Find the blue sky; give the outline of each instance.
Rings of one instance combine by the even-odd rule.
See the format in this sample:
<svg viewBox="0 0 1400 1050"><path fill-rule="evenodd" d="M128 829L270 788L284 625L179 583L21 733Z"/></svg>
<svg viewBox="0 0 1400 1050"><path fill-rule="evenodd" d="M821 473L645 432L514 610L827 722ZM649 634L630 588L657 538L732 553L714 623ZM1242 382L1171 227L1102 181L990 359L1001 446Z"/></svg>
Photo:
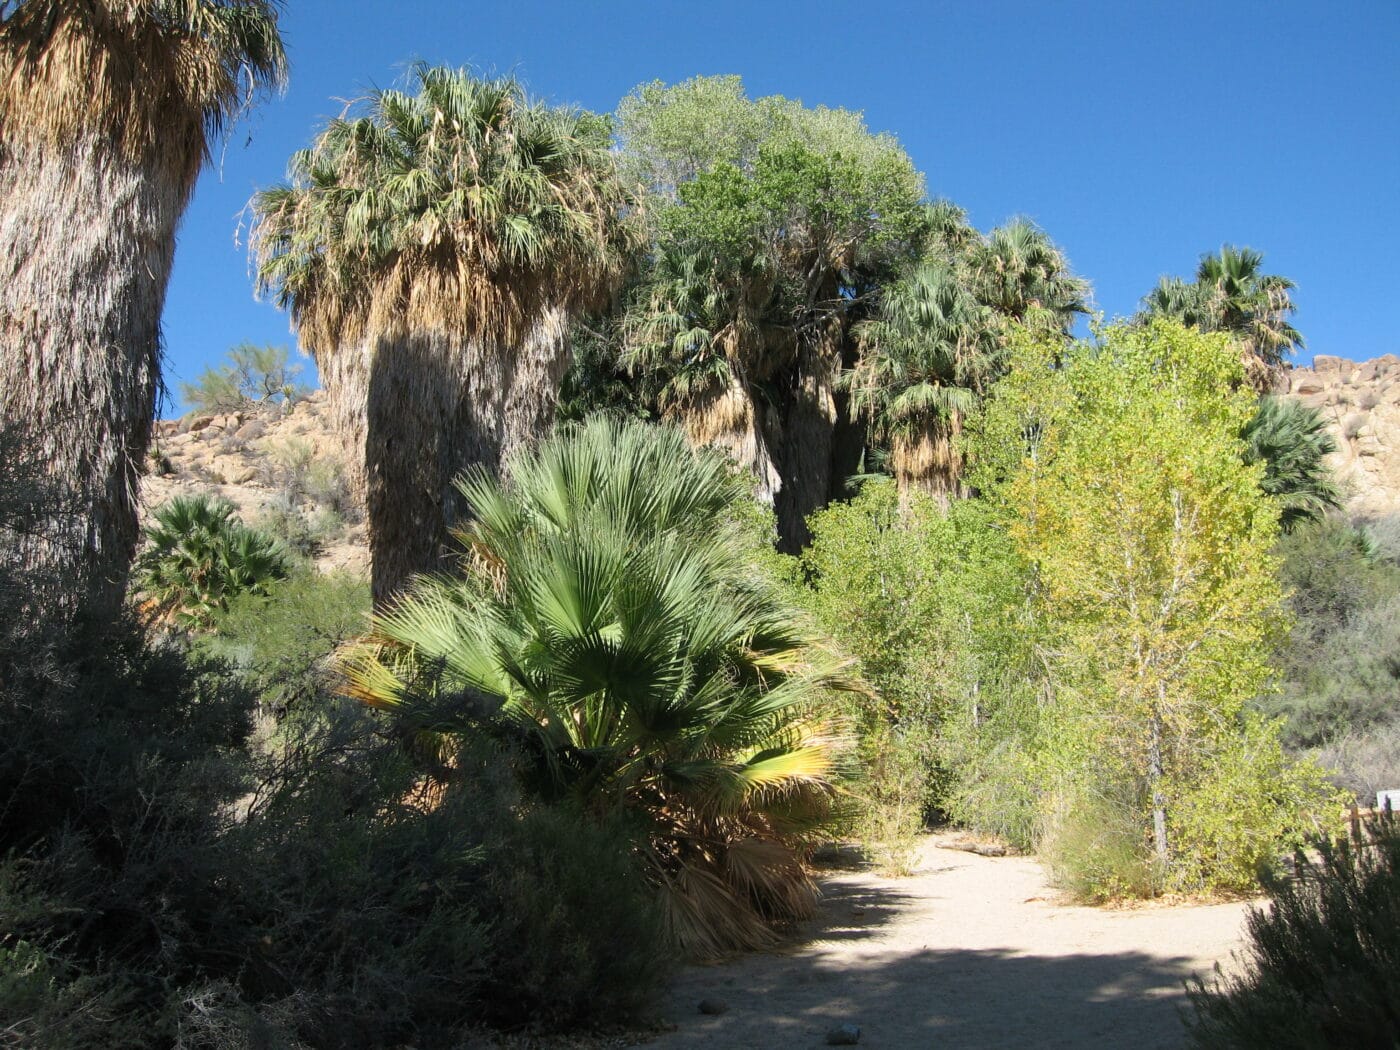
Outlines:
<svg viewBox="0 0 1400 1050"><path fill-rule="evenodd" d="M235 128L203 177L182 228L164 320L171 390L241 341L294 343L284 314L253 300L245 250L237 235L240 212L255 189L282 179L288 155L366 87L391 85L413 58L520 75L536 95L607 112L638 82L740 73L751 95L776 94L864 111L870 128L895 133L927 176L930 193L957 201L983 230L1020 214L1041 223L1093 285L1097 307L1110 317L1131 312L1161 274L1190 274L1201 254L1228 242L1262 250L1267 270L1298 281L1296 323L1309 341L1303 364L1316 352L1360 359L1400 351L1392 310L1400 277L1400 1L1358 0L1336 5L1298 0L942 0L926 2L730 2L515 0L499 3L440 0L289 0L283 21L292 67L290 88Z"/></svg>

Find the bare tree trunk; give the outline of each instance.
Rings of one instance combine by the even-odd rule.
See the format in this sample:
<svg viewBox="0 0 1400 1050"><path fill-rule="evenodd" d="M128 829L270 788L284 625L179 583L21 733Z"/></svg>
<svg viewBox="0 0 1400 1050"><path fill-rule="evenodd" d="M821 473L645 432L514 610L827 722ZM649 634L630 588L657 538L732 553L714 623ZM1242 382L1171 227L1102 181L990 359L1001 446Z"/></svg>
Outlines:
<svg viewBox="0 0 1400 1050"><path fill-rule="evenodd" d="M1152 796L1153 830L1154 849L1160 872L1166 873L1170 860L1170 853L1167 823L1167 799L1164 788L1164 769L1161 715L1155 710L1150 717L1149 768L1149 785Z"/></svg>
<svg viewBox="0 0 1400 1050"><path fill-rule="evenodd" d="M26 428L36 439L52 485L71 494L77 512L37 523L10 556L58 584L49 611L66 619L79 614L101 624L119 613L137 538L137 477L149 443L159 371L161 317L173 256L175 231L188 199L189 185L154 158L128 161L103 138L88 136L61 149L8 141L0 158L0 392L0 425Z"/></svg>

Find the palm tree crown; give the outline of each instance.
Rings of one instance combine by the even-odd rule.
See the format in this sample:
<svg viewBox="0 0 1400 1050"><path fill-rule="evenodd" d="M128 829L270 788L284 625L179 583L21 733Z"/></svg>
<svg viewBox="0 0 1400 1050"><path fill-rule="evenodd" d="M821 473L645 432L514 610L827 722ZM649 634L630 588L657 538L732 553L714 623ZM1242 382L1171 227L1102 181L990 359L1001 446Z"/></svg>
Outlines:
<svg viewBox="0 0 1400 1050"><path fill-rule="evenodd" d="M354 113L333 121L291 162L291 183L260 193L253 202L259 287L291 312L302 342L320 366L337 424L363 465L353 480L366 497L376 598L383 600L415 573L437 567L461 506L451 478L476 463L495 471L503 455L548 429L569 350L565 335L572 314L608 299L629 260L638 222L609 151L609 122L587 112L533 103L514 79L479 79L464 70L419 66L412 71L414 91L376 91Z"/></svg>
<svg viewBox="0 0 1400 1050"><path fill-rule="evenodd" d="M1306 346L1303 337L1289 320L1295 309L1291 296L1297 285L1286 277L1262 273L1263 254L1250 248L1237 248L1227 244L1217 253L1205 254L1198 266L1194 282L1188 283L1176 278L1164 278L1143 300L1144 314L1170 317L1208 332L1228 332L1242 345L1249 381L1262 393L1271 389L1288 355Z"/></svg>

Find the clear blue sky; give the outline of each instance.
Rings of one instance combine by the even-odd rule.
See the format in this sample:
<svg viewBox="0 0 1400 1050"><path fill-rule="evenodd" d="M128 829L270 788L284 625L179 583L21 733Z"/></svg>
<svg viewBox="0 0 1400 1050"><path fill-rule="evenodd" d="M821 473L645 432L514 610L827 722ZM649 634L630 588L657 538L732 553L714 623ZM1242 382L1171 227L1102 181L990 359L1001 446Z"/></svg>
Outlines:
<svg viewBox="0 0 1400 1050"><path fill-rule="evenodd" d="M895 133L927 176L930 193L957 201L983 230L1019 214L1041 223L1093 285L1097 307L1110 317L1130 313L1161 274L1190 274L1201 254L1228 242L1262 250L1267 270L1296 279L1297 324L1314 352L1361 359L1400 350L1393 314L1400 274L1400 0L1057 0L929 0L925 2L579 0L398 0L289 0L283 22L292 65L290 89L235 128L203 179L182 229L165 319L169 386L191 379L238 341L293 343L284 315L252 298L245 249L234 241L241 210L254 190L283 178L287 156L366 87L391 85L413 58L519 74L537 96L608 112L638 82L740 73L751 95L776 94L864 111L870 128Z"/></svg>

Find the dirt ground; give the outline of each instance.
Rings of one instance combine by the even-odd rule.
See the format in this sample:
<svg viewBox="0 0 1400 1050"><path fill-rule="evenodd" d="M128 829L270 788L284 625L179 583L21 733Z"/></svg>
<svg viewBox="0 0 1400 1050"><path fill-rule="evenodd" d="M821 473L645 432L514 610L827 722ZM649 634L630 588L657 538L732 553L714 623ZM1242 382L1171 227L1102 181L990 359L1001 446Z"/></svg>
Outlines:
<svg viewBox="0 0 1400 1050"><path fill-rule="evenodd" d="M645 1042L649 1050L705 1046L713 1049L824 1047L827 1030L843 1022L861 1026L861 1048L1119 1048L1153 1050L1183 1046L1184 979L1210 970L1240 946L1246 903L1103 910L1062 904L1034 858L982 856L947 847L948 838L926 840L915 875L897 880L862 871L834 871L823 879L825 902L806 939L788 953L748 956L723 965L687 968L678 975L662 1006L662 1016L673 1028ZM721 1015L701 1015L697 1004L706 998L721 1000L727 1008Z"/></svg>

